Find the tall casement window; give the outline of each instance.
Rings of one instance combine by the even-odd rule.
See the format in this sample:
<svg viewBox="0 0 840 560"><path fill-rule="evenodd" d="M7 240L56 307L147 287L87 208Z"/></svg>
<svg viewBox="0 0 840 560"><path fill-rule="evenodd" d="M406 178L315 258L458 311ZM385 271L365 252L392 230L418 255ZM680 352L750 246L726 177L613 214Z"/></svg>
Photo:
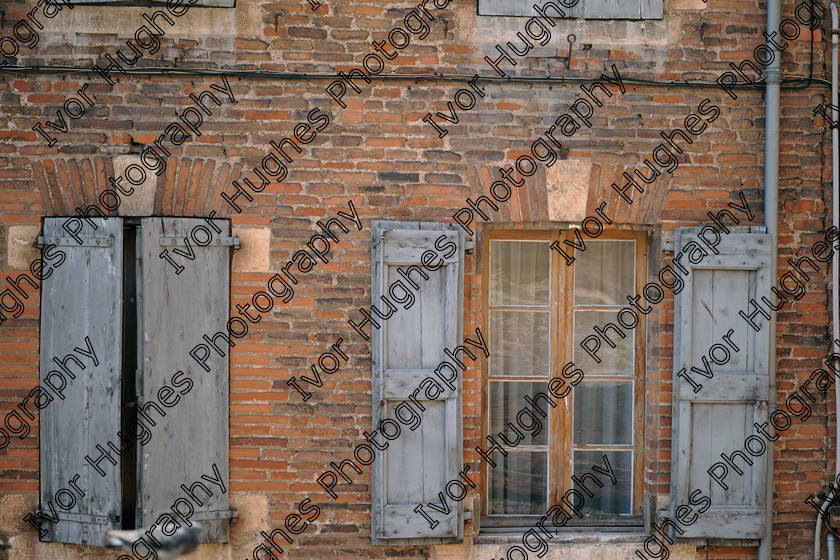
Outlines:
<svg viewBox="0 0 840 560"><path fill-rule="evenodd" d="M637 312L638 322L633 328L621 327L625 337L608 328L604 336L613 342L614 349L602 338L597 362L579 343L609 323L618 324L617 312L629 306L644 285L646 235L638 232L606 232L595 241L584 237L585 251L572 249L571 243L580 244L572 231L536 232L488 232L483 242L484 318L492 351L484 366L483 417L483 449L488 449L490 435L508 454L494 452L483 470L485 494L483 527L528 526L562 500L565 491L578 488L578 480L595 465L603 468L605 456L617 478L615 485L604 475L604 487L587 484L592 494L581 509L584 518L574 517L567 525L632 526L641 524L644 408L644 313ZM559 250L575 259L570 265ZM635 322L631 315L625 316L625 325ZM533 414L518 414L526 406Z"/></svg>

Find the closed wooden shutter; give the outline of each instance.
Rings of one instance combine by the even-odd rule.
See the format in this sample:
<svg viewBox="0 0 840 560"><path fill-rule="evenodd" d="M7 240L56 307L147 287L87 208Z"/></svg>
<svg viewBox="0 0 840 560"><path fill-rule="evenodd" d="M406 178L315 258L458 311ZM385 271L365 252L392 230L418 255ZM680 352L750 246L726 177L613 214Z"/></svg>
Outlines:
<svg viewBox="0 0 840 560"><path fill-rule="evenodd" d="M106 531L119 526L121 496L119 456L108 448L109 441L118 444L117 433L120 425L121 321L123 238L120 218L89 218L96 228L82 219L83 228L74 239L61 227L64 222L76 218L45 218L43 244L57 246L49 251L63 251L67 260L43 280L41 292L40 363L40 387L61 386L60 375L66 382L63 401L56 395L40 412L40 510L51 516L53 509L58 513L59 523L45 521L41 527L48 531L40 540L47 542L99 545ZM104 459L98 464L104 477L85 461L85 455L95 461L100 455L98 445L118 461L117 466ZM76 346L87 353L86 336L90 342L99 364L75 351ZM69 375L53 359L61 361L71 353L85 366L82 370L71 359L65 362ZM81 496L70 489L69 481L77 476L75 484L85 495Z"/></svg>
<svg viewBox="0 0 840 560"><path fill-rule="evenodd" d="M203 505L193 504L196 512L192 519L202 522L209 542L227 542L231 512L229 506L229 344L221 337L216 338L216 346L226 354L221 356L211 347L207 364L211 371L206 371L188 354L196 344L206 343L201 336L212 338L218 331L229 337L227 327L229 315L231 254L230 223L226 220L211 220L222 232L218 233L205 219L182 218L143 218L142 223L142 273L138 285L140 304L142 373L138 377L138 395L142 395L140 406L154 400L167 415L158 421L159 413L152 409L148 413L156 422L151 440L143 446L140 461L140 484L142 524L147 526L155 522L161 514L168 513L175 499L188 497L180 485L190 486L198 480L213 493L209 499L201 488L194 492ZM172 377L180 371L184 374L178 377L180 401L171 407L161 405L160 390L165 386L173 387ZM225 490L202 479L202 475L213 477L214 463L223 479ZM159 254L166 249L174 261L184 267L180 273ZM187 391L184 379L188 379L193 387ZM192 261L181 254L193 255ZM240 339L230 337L234 344ZM169 403L176 397L168 395Z"/></svg>
<svg viewBox="0 0 840 560"><path fill-rule="evenodd" d="M397 280L408 283L398 271L413 265L421 268L430 278L422 280L418 272L409 273L420 287L414 293L417 301L408 309L397 303L398 310L390 319L378 321L381 327L372 329L372 367L373 427L377 430L381 419L394 418L394 408L408 401L408 397L426 377L435 377L433 371L446 357L444 350L462 344L463 261L464 247L463 232L448 224L408 222L373 222L372 227L372 284L371 303L379 309L386 309L380 296L389 297L389 287ZM401 436L389 442L388 449L377 454L372 473L372 544L389 545L455 543L463 541L463 501L457 502L446 496L446 482L458 478L463 462L461 375L459 371L454 391L448 388L434 400L425 399L423 390L416 397L425 408L420 426L413 431L402 424ZM456 243L457 249L436 272L423 267L421 257L426 250L443 256L436 248L436 241L439 247L448 242ZM430 510L437 522L434 528L414 508L431 503L441 506L438 494L442 492L451 511L448 515Z"/></svg>
<svg viewBox="0 0 840 560"><path fill-rule="evenodd" d="M684 288L675 300L674 372L675 403L672 448L672 493L671 518L677 505L688 504L691 493L698 490L711 499L711 506L691 525L681 526L686 533L678 536L730 539L756 539L765 536L765 488L766 452L773 453L773 445L769 444L764 455L750 456L752 467L740 458L734 459L745 474L739 475L731 466L724 482L729 489L725 490L706 472L714 463L723 461L720 453L745 452L745 439L753 435L766 442L753 425L767 422L768 362L770 332L768 320L759 315L754 320L760 329L757 333L737 312L751 312L750 299L760 301L763 296L774 302L778 299L771 294L770 261L771 238L765 233L743 233L731 231L718 246L719 255L710 254L697 264L692 264L683 256L682 265L689 269ZM731 328L734 332L730 338L740 350L731 350L730 360L722 365L715 365L707 356L713 344L723 343L722 338ZM697 240L698 228L677 228L675 255ZM715 374L711 380L691 372L695 384L703 386L699 390L683 377L675 375L684 368L690 372L692 367L704 370L704 356ZM725 354L718 348L717 355L720 362Z"/></svg>

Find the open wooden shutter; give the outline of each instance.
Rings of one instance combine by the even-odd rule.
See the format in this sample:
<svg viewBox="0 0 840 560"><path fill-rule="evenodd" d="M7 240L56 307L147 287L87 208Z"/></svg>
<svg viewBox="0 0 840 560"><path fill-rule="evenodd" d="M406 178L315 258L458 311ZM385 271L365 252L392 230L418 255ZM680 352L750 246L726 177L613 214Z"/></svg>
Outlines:
<svg viewBox="0 0 840 560"><path fill-rule="evenodd" d="M434 369L447 357L444 351L462 344L463 261L464 233L449 224L375 221L372 225L372 283L371 304L381 310L388 309L380 297L391 298L388 287L399 280L415 294L416 302L408 309L394 302L398 309L389 320L377 320L381 328L372 327L372 368L373 429L378 429L380 420L395 417L394 411L429 376L434 378ZM372 543L379 545L405 545L455 543L463 541L463 502L456 502L446 496L446 482L459 478L463 457L461 379L458 374L456 391L447 389L434 400L425 399L422 389L416 397L424 407L421 424L413 431L403 424L399 437L390 442L387 450L377 453L372 472ZM457 249L438 270L432 271L422 265L421 257L426 250L441 256L448 251L437 251L447 242L456 243ZM430 510L436 523L435 528L414 509L431 502L441 508L438 493L442 492L450 508L449 516ZM397 270L417 266L430 277L425 281L417 271L409 273L419 286L417 292ZM400 298L404 292L393 290Z"/></svg>
<svg viewBox="0 0 840 560"><path fill-rule="evenodd" d="M122 290L123 266L122 221L118 218L89 218L96 228L82 219L83 228L77 235L81 243L62 228L62 224L76 218L45 218L42 246L54 245L49 254L65 253L66 261L43 280L41 292L40 363L40 387L61 386L60 375L67 381L63 400L47 389L54 399L40 411L40 511L49 516L54 508L58 515L58 523L44 521L42 528L48 531L40 540L47 542L100 545L106 530L119 527L121 496L119 456L108 448L109 441L118 444L117 433L120 427L120 401ZM105 458L97 464L104 477L84 460L87 455L94 461L101 456L97 445L118 461L116 467ZM72 353L84 366L83 371L71 359L65 362L74 380L53 359L61 360ZM88 353L87 336L99 364L73 350L77 347ZM83 497L70 490L69 481L78 475L75 483L84 493Z"/></svg>
<svg viewBox="0 0 840 560"><path fill-rule="evenodd" d="M580 0L570 8L563 6L572 2L556 0L554 2L569 18L584 19L628 19L632 20L647 19L663 19L663 0ZM515 16L532 17L539 16L533 5L545 7L545 3L534 0L478 0L478 11L480 15L495 16ZM558 16L553 8L547 11L548 16L553 18ZM521 47L521 40L512 38L511 42Z"/></svg>
<svg viewBox="0 0 840 560"><path fill-rule="evenodd" d="M228 542L229 517L234 515L229 506L229 345L221 336L216 339L217 346L225 353L224 358L211 348L207 364L212 371L205 371L189 354L193 347L220 332L228 336L232 239L229 221L186 218L144 218L142 222L142 274L138 284L142 370L138 378L140 406L154 400L167 414L158 422L159 413L153 410L147 412L156 422L151 440L143 446L139 460L141 513L142 525L147 526L169 511L176 498L189 499L180 485L190 486L198 481L214 494L209 499L201 488L195 494L203 505L192 504L196 512L191 520L201 522L205 529L208 542ZM158 393L165 385L170 386L181 384L175 390L181 400L167 409ZM224 482L225 490L202 479L202 475L213 477L214 463ZM183 269L180 273L160 255L165 250ZM222 231L218 234L207 221L216 225ZM174 251L194 255L192 260ZM179 372L183 372L174 384L172 378ZM209 234L212 238L206 246L198 245L207 241ZM170 394L167 399L170 403L176 398ZM189 391L185 379L193 384ZM241 334L240 326L233 329ZM230 337L235 345L238 339Z"/></svg>
<svg viewBox="0 0 840 560"><path fill-rule="evenodd" d="M699 516L694 524L682 527L686 533L677 536L731 539L758 539L765 535L765 479L767 452L773 453L772 443L763 455L753 457L745 451L745 439L754 435L766 443L753 424L767 422L769 322L759 314L753 321L762 328L757 332L737 313L753 311L750 300L761 301L762 296L775 303L778 299L771 293L770 262L771 238L760 228L753 228L763 233L738 232L734 227L717 247L719 255L709 254L694 266L685 257L697 250L689 244L697 242L698 228L677 228L675 255L685 250L681 264L691 271L685 278L685 287L675 300L674 372L675 407L673 421L671 518L679 505L688 504L691 493L698 489L712 500L710 508ZM731 466L724 482L729 489L725 490L706 472L715 463L723 461L721 453L731 454L737 450L745 453L754 463L750 467L740 458L734 459L745 474L739 475ZM722 338L731 328L734 332L730 337L739 350L730 349L731 357L723 366L713 363L709 357L710 347L724 343ZM690 371L692 367L704 370L704 355L715 375L711 380ZM697 390L687 379L677 375L684 368L701 388ZM715 354L720 362L726 354L718 348Z"/></svg>

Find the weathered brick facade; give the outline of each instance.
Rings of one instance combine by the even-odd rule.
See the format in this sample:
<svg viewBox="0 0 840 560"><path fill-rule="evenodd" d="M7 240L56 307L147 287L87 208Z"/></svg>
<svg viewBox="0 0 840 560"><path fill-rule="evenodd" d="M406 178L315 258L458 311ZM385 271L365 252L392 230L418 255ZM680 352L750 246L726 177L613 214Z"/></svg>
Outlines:
<svg viewBox="0 0 840 560"><path fill-rule="evenodd" d="M280 526L304 495L316 495L323 514L285 553L292 558L493 558L506 548L468 528L464 545L381 547L370 545L370 471L332 502L314 481L330 462L348 456L371 424L371 346L346 323L370 303L370 225L372 220L447 221L470 198L485 194L501 166L511 165L582 93L577 83L496 80L477 84L487 93L452 126L443 140L422 118L442 110L474 73L498 78L483 57L496 57L495 44L514 39L525 18L478 16L472 0L435 9L428 37L413 39L369 86L356 79L363 93L347 92L342 110L324 90L333 78L261 76L259 72L329 74L352 69L415 5L359 0L331 0L314 12L306 2L239 0L236 9L194 8L167 28L159 53L145 56L134 68L224 69L236 98L205 114L200 136L174 149L163 174L143 184L125 205L137 215L230 217L244 247L233 258L231 305L245 304L313 233L317 219L332 217L352 200L364 224L335 243L330 261L307 274L290 305L278 305L230 351L230 497L240 514L231 526L231 544L204 546L197 558L249 558L263 531ZM648 270L668 264L674 227L701 224L743 192L755 217L750 225L763 225L764 88L738 89L736 101L713 83L729 64L751 59L766 27L766 3L729 0L665 0L663 21L558 21L549 43L504 68L512 77L598 77L615 65L628 88L596 106L591 127L565 140L560 160L547 170L543 165L486 223L477 222L476 248L465 257L464 333L482 326L481 234L489 229L552 229L578 223L604 200L615 227L649 230ZM17 276L38 253L30 247L44 216L70 216L78 206L96 204L108 181L160 135L197 93L220 81L216 75L113 75L115 87L94 73L0 72L0 274ZM781 89L779 275L788 270L787 258L803 256L831 224L830 131L812 109L829 99L829 87L815 81ZM834 473L834 405L817 400L807 423L796 421L775 445L774 558L811 557L815 511L802 501L824 488ZM10 64L85 67L125 44L150 8L77 6L45 21L35 48L22 47ZM670 488L673 328L673 298L669 295L647 319L645 485L652 498L644 507L654 517L666 506ZM117 558L117 554L97 548L38 542L36 531L20 519L38 503L38 439L33 436L0 450L0 529L17 538L11 558ZM807 295L778 313L778 400L780 404L824 359L830 344L830 279L824 268L809 281ZM38 382L39 312L37 293L25 301L25 313L0 325L0 413L13 406ZM720 108L720 116L684 150L674 174L665 172L628 206L609 185L621 182L623 170L637 168L661 140L659 132L677 129L705 98ZM329 115L329 125L289 163L287 180L237 200L243 211L237 214L220 196L235 193L230 181L250 177L273 141L289 136L315 107ZM827 8L813 38L806 28L782 55L784 76L825 78ZM480 473L485 466L473 449L482 443L482 369L473 365L464 373L464 462ZM304 403L285 380L301 373L339 336L350 360ZM603 542L552 544L550 558L631 558L643 535ZM87 82L95 102L80 119L67 119L68 133L45 128L57 141L53 148L31 127L48 119ZM670 553L677 558L755 558L755 546L675 546ZM0 8L3 35L29 11L31 2L7 0ZM435 73L467 76L459 81L413 76ZM578 36L566 69L567 34ZM664 84L673 81L704 82L712 87ZM784 1L783 18L793 11L794 2Z"/></svg>

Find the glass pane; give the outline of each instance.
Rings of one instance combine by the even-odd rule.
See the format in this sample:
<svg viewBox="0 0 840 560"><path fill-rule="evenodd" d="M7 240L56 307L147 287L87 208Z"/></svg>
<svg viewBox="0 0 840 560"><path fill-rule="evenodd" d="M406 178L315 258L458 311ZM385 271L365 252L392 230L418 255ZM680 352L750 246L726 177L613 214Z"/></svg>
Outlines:
<svg viewBox="0 0 840 560"><path fill-rule="evenodd" d="M548 305L549 291L549 274L550 244L545 242L492 241L490 259L490 305Z"/></svg>
<svg viewBox="0 0 840 560"><path fill-rule="evenodd" d="M574 293L576 305L627 305L626 297L635 295L634 283L635 261L634 241L586 241L586 251L576 252Z"/></svg>
<svg viewBox="0 0 840 560"><path fill-rule="evenodd" d="M493 456L497 464L496 468L489 468L488 513L492 515L517 515L544 514L547 508L547 452L531 452L509 451L507 458L496 452Z"/></svg>
<svg viewBox="0 0 840 560"><path fill-rule="evenodd" d="M615 311L575 311L574 316L574 336L573 359L577 367L583 370L586 375L633 375L634 367L633 359L634 355L633 345L635 329L623 328L617 321ZM598 336L601 348L594 352L602 362L598 362L579 344L590 335ZM612 348L603 337L596 334L594 327L598 327L603 330L607 323L613 323L626 335L623 339L614 329L609 328L604 335L615 344L617 348ZM587 343L587 348L594 348L594 344Z"/></svg>
<svg viewBox="0 0 840 560"><path fill-rule="evenodd" d="M574 445L632 445L633 413L633 381L595 381L585 380L574 388Z"/></svg>
<svg viewBox="0 0 840 560"><path fill-rule="evenodd" d="M541 392L551 397L547 383L531 382L490 382L490 435L505 447L514 447L518 445L547 445L548 437L548 417L543 418L538 411L531 412L534 408L523 398L527 395L533 399L534 395ZM538 402L542 410L550 409L551 405L541 397ZM501 440L500 431L507 441ZM507 424L513 424L512 428Z"/></svg>
<svg viewBox="0 0 840 560"><path fill-rule="evenodd" d="M600 488L596 482L587 476L583 484L595 497L590 497L576 482L574 486L585 496L585 504L579 509L583 514L596 515L619 514L632 514L632 471L633 451L574 451L574 466L575 476L579 479L588 472L597 477L604 486ZM592 472L592 466L594 465L606 470L607 468L603 458L605 455L616 478L615 485L609 476Z"/></svg>
<svg viewBox="0 0 840 560"><path fill-rule="evenodd" d="M549 311L490 311L490 344L492 349L490 360L490 375L524 375L547 376L549 371Z"/></svg>

